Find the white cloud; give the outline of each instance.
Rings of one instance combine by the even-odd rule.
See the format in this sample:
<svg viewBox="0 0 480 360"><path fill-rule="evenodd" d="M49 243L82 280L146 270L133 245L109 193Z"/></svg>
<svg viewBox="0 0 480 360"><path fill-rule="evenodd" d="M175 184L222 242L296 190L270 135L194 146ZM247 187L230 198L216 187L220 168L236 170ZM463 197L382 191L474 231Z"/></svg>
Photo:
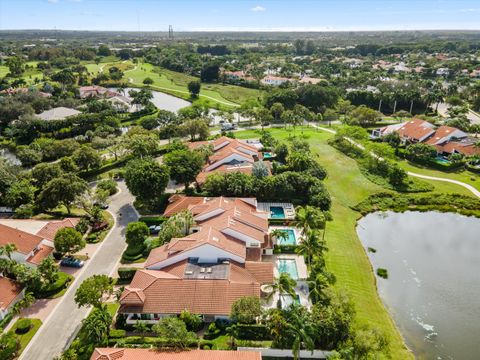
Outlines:
<svg viewBox="0 0 480 360"><path fill-rule="evenodd" d="M254 12L262 12L266 10L266 8L259 5L256 6L251 8L250 10Z"/></svg>
<svg viewBox="0 0 480 360"><path fill-rule="evenodd" d="M47 3L55 4L53 3L58 3L58 0L46 0L49 2Z"/></svg>
<svg viewBox="0 0 480 360"><path fill-rule="evenodd" d="M470 8L466 9L460 9L459 12L466 12L468 13L471 12L469 13L474 12L480 12L480 8Z"/></svg>

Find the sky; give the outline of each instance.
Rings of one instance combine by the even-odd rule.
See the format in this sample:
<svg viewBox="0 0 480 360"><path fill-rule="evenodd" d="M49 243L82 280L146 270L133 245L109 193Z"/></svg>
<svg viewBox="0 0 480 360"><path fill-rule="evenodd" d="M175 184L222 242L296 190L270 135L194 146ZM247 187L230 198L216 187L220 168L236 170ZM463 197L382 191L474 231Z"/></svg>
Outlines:
<svg viewBox="0 0 480 360"><path fill-rule="evenodd" d="M480 30L480 0L464 0L266 0L262 1L238 0L0 0L0 29L46 29L79 30L144 31L168 31L168 25L172 25L175 31L351 31L374 30L416 30L447 29Z"/></svg>

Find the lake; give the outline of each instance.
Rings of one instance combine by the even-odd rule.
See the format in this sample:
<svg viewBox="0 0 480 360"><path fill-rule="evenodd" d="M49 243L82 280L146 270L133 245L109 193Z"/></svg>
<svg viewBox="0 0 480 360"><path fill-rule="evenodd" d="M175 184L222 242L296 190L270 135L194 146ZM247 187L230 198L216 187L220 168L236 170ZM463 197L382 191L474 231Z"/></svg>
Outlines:
<svg viewBox="0 0 480 360"><path fill-rule="evenodd" d="M448 213L428 212L424 213L414 212L397 213L387 212L370 214L358 221L357 232L365 248L374 248L376 252L366 251L375 271L380 267L388 270L388 279L377 278L378 293L392 315L406 342L418 359L480 359L480 219Z"/></svg>

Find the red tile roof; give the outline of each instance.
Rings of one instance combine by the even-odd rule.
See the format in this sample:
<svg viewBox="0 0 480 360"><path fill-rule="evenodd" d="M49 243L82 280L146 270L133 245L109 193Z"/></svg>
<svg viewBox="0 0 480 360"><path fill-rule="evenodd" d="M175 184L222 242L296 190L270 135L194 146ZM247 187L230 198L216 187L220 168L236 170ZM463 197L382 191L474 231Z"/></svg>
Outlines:
<svg viewBox="0 0 480 360"><path fill-rule="evenodd" d="M400 137L420 141L433 134L436 131L433 129L433 125L423 120L414 118L406 123L401 127L398 130Z"/></svg>
<svg viewBox="0 0 480 360"><path fill-rule="evenodd" d="M0 224L0 247L9 244L15 244L17 248L17 251L25 255L31 252L41 244L43 238L37 235L31 234L15 228Z"/></svg>
<svg viewBox="0 0 480 360"><path fill-rule="evenodd" d="M22 291L21 286L14 281L8 278L0 276L0 309L5 310L9 307L12 303Z"/></svg>
<svg viewBox="0 0 480 360"><path fill-rule="evenodd" d="M195 205L203 203L205 198L203 197L192 197L181 195L175 195L171 196L168 201L169 203L164 212L164 216L170 217L184 210L189 210Z"/></svg>
<svg viewBox="0 0 480 360"><path fill-rule="evenodd" d="M150 349L118 348L96 348L90 359L91 360L261 360L261 353L256 351L233 351L211 350L187 350L170 352L163 350Z"/></svg>
<svg viewBox="0 0 480 360"><path fill-rule="evenodd" d="M450 141L443 145L437 145L436 147L438 152L443 152L451 154L455 153L460 153L466 156L480 155L480 148L474 145L476 143L468 142L454 141Z"/></svg>
<svg viewBox="0 0 480 360"><path fill-rule="evenodd" d="M273 283L273 264L267 262L264 269L266 273L259 282L256 276L245 267L232 261L227 264L228 270L225 278L220 279L186 278L184 273L187 262L186 261L161 270L141 270L137 271L131 284L125 288L120 300L121 305L120 313L178 314L184 309L196 314L213 315L229 315L231 306L237 299L247 296L260 296L260 283ZM144 297L141 306L139 300ZM183 270L181 274L179 269Z"/></svg>
<svg viewBox="0 0 480 360"><path fill-rule="evenodd" d="M466 137L467 135L458 129L453 127L443 125L436 129L432 136L427 140L426 139L425 143L434 145L439 141L446 137L450 136L454 133L457 133L458 137L461 138Z"/></svg>
<svg viewBox="0 0 480 360"><path fill-rule="evenodd" d="M53 241L56 234L58 230L63 229L61 228L69 227L73 228L79 223L80 219L78 218L66 218L62 220L53 220L48 222L37 234L39 236L49 240Z"/></svg>
<svg viewBox="0 0 480 360"><path fill-rule="evenodd" d="M35 252L33 256L29 257L27 260L27 262L37 265L41 263L42 260L50 255L55 250L52 247L42 244L39 246L39 250Z"/></svg>

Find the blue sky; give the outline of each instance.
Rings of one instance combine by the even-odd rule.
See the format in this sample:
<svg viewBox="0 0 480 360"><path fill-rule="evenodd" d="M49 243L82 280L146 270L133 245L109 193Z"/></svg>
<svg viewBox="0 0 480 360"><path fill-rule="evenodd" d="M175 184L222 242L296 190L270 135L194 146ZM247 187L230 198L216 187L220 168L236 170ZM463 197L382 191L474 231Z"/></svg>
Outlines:
<svg viewBox="0 0 480 360"><path fill-rule="evenodd" d="M480 0L462 0L269 0L261 1L239 0L0 0L0 29L45 29L92 30L167 31L169 23L173 25L175 31L200 30L238 31L242 30L261 31L325 31L348 30L390 30L461 29L480 30Z"/></svg>

